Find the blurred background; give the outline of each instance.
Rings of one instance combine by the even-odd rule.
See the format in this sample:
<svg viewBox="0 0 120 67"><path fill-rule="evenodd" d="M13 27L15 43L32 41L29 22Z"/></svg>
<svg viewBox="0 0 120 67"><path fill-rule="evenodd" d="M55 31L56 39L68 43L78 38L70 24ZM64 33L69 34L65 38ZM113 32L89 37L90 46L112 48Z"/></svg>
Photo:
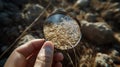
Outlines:
<svg viewBox="0 0 120 67"><path fill-rule="evenodd" d="M78 47L71 51L66 52L62 51L65 56L65 58L63 62L63 67L120 67L120 1L118 0L18 0L0 0L0 67L3 67L4 63L8 57L11 52L17 47L25 43L30 40L37 38L44 38L43 29L43 25L44 21L48 16L52 14L52 12L56 10L56 9L60 9L65 11L70 15L78 20L78 21L81 25L81 29L82 37L81 41L78 46ZM74 55L73 53L74 51Z"/></svg>

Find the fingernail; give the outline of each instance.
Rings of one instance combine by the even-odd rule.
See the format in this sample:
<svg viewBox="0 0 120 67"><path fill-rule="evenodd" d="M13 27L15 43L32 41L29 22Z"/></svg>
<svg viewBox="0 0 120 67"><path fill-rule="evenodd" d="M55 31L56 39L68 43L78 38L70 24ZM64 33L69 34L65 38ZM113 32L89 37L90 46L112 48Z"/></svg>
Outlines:
<svg viewBox="0 0 120 67"><path fill-rule="evenodd" d="M53 60L52 61L53 57L53 50L51 46L47 45L46 45L42 47L39 53L39 56L42 62L48 65L51 65ZM47 67L48 67L48 66L47 65Z"/></svg>
<svg viewBox="0 0 120 67"><path fill-rule="evenodd" d="M52 65L53 57L53 49L51 45L52 44L46 43L45 42L41 49L37 57L35 66L40 67L50 67Z"/></svg>
<svg viewBox="0 0 120 67"><path fill-rule="evenodd" d="M53 51L51 46L48 45L43 47L47 53L51 53Z"/></svg>
<svg viewBox="0 0 120 67"><path fill-rule="evenodd" d="M45 47L44 45L40 52L40 54L45 55L52 55L53 54L53 50L51 46L47 45Z"/></svg>

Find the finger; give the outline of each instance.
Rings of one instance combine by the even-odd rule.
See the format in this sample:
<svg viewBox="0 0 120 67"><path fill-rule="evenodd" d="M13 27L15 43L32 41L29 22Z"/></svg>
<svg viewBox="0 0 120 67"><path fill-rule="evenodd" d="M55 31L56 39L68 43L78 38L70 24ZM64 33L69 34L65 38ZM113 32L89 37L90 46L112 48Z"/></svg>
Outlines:
<svg viewBox="0 0 120 67"><path fill-rule="evenodd" d="M31 56L28 56L30 57L25 60L27 60L27 64L26 67L34 67L34 65L38 52L34 52Z"/></svg>
<svg viewBox="0 0 120 67"><path fill-rule="evenodd" d="M62 63L58 62L57 62L54 67L62 67Z"/></svg>
<svg viewBox="0 0 120 67"><path fill-rule="evenodd" d="M54 59L53 57L54 61L59 62L57 61L62 61L63 59L64 58L62 53L55 53L54 55Z"/></svg>
<svg viewBox="0 0 120 67"><path fill-rule="evenodd" d="M25 57L20 54L19 53L14 51L7 60L4 66L5 67L26 67L26 64Z"/></svg>
<svg viewBox="0 0 120 67"><path fill-rule="evenodd" d="M35 51L39 50L42 46L45 40L43 39L37 39L30 41L23 45L17 48L15 51L19 53L25 57L28 57L31 53L32 55L33 51Z"/></svg>
<svg viewBox="0 0 120 67"><path fill-rule="evenodd" d="M34 40L33 40L21 46L14 50L10 56L7 60L5 64L5 67L17 67L15 66L20 67L26 67L26 57L27 57L31 54L32 54L33 51L37 49L40 49L41 48L43 43L44 43L44 39L36 39Z"/></svg>
<svg viewBox="0 0 120 67"><path fill-rule="evenodd" d="M53 42L47 41L46 41L42 47L39 53L38 54L37 59L36 57L36 61L34 67L51 67L52 65L53 57L54 47L52 43Z"/></svg>

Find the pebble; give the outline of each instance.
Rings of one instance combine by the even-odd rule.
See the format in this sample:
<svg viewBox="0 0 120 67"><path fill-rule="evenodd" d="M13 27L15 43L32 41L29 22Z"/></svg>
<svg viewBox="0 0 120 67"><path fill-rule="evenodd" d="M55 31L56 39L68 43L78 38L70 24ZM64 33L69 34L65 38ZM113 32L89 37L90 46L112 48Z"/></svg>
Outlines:
<svg viewBox="0 0 120 67"><path fill-rule="evenodd" d="M95 60L95 66L93 67L113 67L113 61L109 55L100 53L97 53Z"/></svg>
<svg viewBox="0 0 120 67"><path fill-rule="evenodd" d="M4 8L8 11L16 12L19 11L18 5L17 7L15 4L11 3L4 3Z"/></svg>
<svg viewBox="0 0 120 67"><path fill-rule="evenodd" d="M89 22L96 22L97 16L97 14L89 13L88 13L85 15L85 19Z"/></svg>
<svg viewBox="0 0 120 67"><path fill-rule="evenodd" d="M112 57L116 56L120 56L120 53L116 50L112 50L111 52L111 56L114 56Z"/></svg>
<svg viewBox="0 0 120 67"><path fill-rule="evenodd" d="M16 4L16 5L21 7L22 6L30 1L31 0L19 0L21 1L15 0L11 0L12 3Z"/></svg>
<svg viewBox="0 0 120 67"><path fill-rule="evenodd" d="M3 8L3 4L2 0L0 0L0 10L4 9Z"/></svg>
<svg viewBox="0 0 120 67"><path fill-rule="evenodd" d="M112 49L110 55L112 59L115 64L120 64L120 56L119 58L120 54L117 50L113 49L113 51Z"/></svg>
<svg viewBox="0 0 120 67"><path fill-rule="evenodd" d="M119 31L120 27L120 21L119 19L120 15L119 6L117 6L110 8L106 8L110 6L108 5L104 7L104 6L101 8L105 8L105 9L101 11L100 7L102 6L101 3L104 3L109 4L109 2L105 2L108 0L100 0L100 5L98 2L98 7L97 5L95 9L94 7L96 6L93 4L89 6L89 4L91 0L65 0L64 2L67 1L73 4L76 1L77 1L76 4L78 8L78 10L76 11L77 8L74 9L76 10L71 11L71 12L78 11L79 12L77 13L73 14L76 16L77 14L81 15L82 14L83 14L82 19L85 18L85 19L87 23L81 23L82 35L84 35L86 39L87 39L92 42L98 45L102 45L105 46L102 44L110 43L114 41L113 34L113 32L111 28L106 24L104 24L109 22L105 22L106 20L107 20L113 23L110 25L114 27ZM31 0L0 0L0 34L0 42L5 43L5 45L15 40L16 38L13 36L17 36L19 35L18 26L19 25L18 22L21 22L20 26L21 25L24 31L24 26L28 26L25 23L28 23L23 21L26 20L29 22L31 22L35 19L34 18L38 16L41 12L44 8L42 7L44 4L44 7L46 7L49 1L50 0L40 0L40 4L42 5L36 6L35 6L38 1L39 0L34 0L30 3L36 2L35 4L30 7L29 8L29 9L25 7L26 10L24 12L23 10L24 18L23 15L21 20L21 12L24 7L24 5L29 1ZM107 56L109 55L100 53L100 57L97 56L95 59L96 62L99 62L96 64L100 64L104 66L108 66L109 67L112 63L119 64L120 64L119 57L118 57L120 52L120 48L119 44L117 44L112 47L116 49L112 51L114 52L111 52L112 56ZM89 13L93 10L95 10L95 12L99 13L100 18L103 18L105 21L101 22L96 22L96 14L92 13ZM25 40L20 42L28 42L26 41L32 39L32 35L27 34L27 36L25 36ZM0 67L3 67L4 63L7 58L4 58L0 60ZM112 2L117 2L120 6L120 0L111 0L110 4L114 3ZM0 52L5 50L6 48L6 46L2 47L4 48L0 47L1 48L2 48ZM53 6L50 6L49 10L53 11ZM99 48L96 48L99 52L103 49L98 47ZM82 13L80 14L78 13L82 10L84 12L86 13L84 14ZM109 66L106 59L108 59L111 64ZM68 2L67 2L66 7L68 6L71 7L71 4L69 5ZM84 8L84 9L88 8L87 10L83 10L80 8ZM114 10L113 12L108 9L112 9ZM7 28L7 30L6 31L2 30L4 29ZM86 66L87 63L86 63L82 65L85 66ZM97 12L97 9L100 9L99 12ZM111 44L108 44L108 46L111 46ZM63 65L66 66L67 63ZM98 0L94 0L92 1L96 1ZM118 12L114 12L115 10ZM39 25L35 27L37 28ZM83 56L82 54L79 56ZM55 3L58 5L60 4ZM42 9L41 11L41 7L43 8ZM11 27L8 26L12 25L11 26ZM81 52L81 51L82 50L78 51ZM11 38L13 39L8 39ZM106 51L101 51L104 52ZM88 60L87 58L86 61ZM89 8L90 6L90 10ZM40 31L39 33L41 33ZM35 33L34 35L36 35ZM68 67L70 67L69 65ZM112 65L111 67L113 67ZM89 14L86 14L87 13ZM81 22L81 19L80 20ZM118 38L118 35L117 36ZM69 61L68 62L69 64Z"/></svg>
<svg viewBox="0 0 120 67"><path fill-rule="evenodd" d="M110 0L113 2L120 2L120 0Z"/></svg>
<svg viewBox="0 0 120 67"><path fill-rule="evenodd" d="M11 18L13 21L18 23L19 21L21 23L23 21L21 12L17 12L12 14L11 13Z"/></svg>
<svg viewBox="0 0 120 67"><path fill-rule="evenodd" d="M34 39L36 39L36 37L30 34L26 34L28 35L23 36L18 43L17 46L23 45L25 43Z"/></svg>
<svg viewBox="0 0 120 67"><path fill-rule="evenodd" d="M84 7L87 7L89 5L90 1L91 0L77 0L75 4L77 6L82 7L80 8Z"/></svg>
<svg viewBox="0 0 120 67"><path fill-rule="evenodd" d="M111 28L110 29L109 25L103 22L99 22L95 23L82 20L81 23L81 28L83 36L85 36L85 38L86 38L93 43L97 45L107 44L113 42L114 42L113 32Z"/></svg>
<svg viewBox="0 0 120 67"><path fill-rule="evenodd" d="M24 19L28 20L28 22L30 22L34 20L35 20L36 16L37 18L38 16L43 10L44 9L41 5L37 4L27 4L23 12L24 17L23 15Z"/></svg>
<svg viewBox="0 0 120 67"><path fill-rule="evenodd" d="M15 27L10 28L12 29L7 29L6 34L11 37L12 35L13 38L19 35L19 31L18 31L17 27L13 26Z"/></svg>
<svg viewBox="0 0 120 67"><path fill-rule="evenodd" d="M3 12L1 13L0 14L0 25L8 25L13 21L8 17L9 15L7 13Z"/></svg>
<svg viewBox="0 0 120 67"><path fill-rule="evenodd" d="M117 50L119 52L120 52L120 48L119 44L114 44L113 48Z"/></svg>
<svg viewBox="0 0 120 67"><path fill-rule="evenodd" d="M112 10L107 10L103 12L102 11L101 15L104 19L108 20L112 20L113 17L110 17L114 15L112 14L114 14Z"/></svg>

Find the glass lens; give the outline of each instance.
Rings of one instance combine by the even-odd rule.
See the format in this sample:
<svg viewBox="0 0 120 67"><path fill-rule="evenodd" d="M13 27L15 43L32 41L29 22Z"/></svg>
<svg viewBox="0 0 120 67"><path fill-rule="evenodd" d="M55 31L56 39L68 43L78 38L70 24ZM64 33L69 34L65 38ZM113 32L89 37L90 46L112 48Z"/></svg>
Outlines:
<svg viewBox="0 0 120 67"><path fill-rule="evenodd" d="M77 45L75 44L78 44L79 39L80 41L81 36L80 27L76 21L76 20L73 19L69 16L67 16L63 14L53 14L55 15L50 15L52 16L48 17L44 25L44 35L46 39L53 42L56 48L63 50L69 49L75 46Z"/></svg>

